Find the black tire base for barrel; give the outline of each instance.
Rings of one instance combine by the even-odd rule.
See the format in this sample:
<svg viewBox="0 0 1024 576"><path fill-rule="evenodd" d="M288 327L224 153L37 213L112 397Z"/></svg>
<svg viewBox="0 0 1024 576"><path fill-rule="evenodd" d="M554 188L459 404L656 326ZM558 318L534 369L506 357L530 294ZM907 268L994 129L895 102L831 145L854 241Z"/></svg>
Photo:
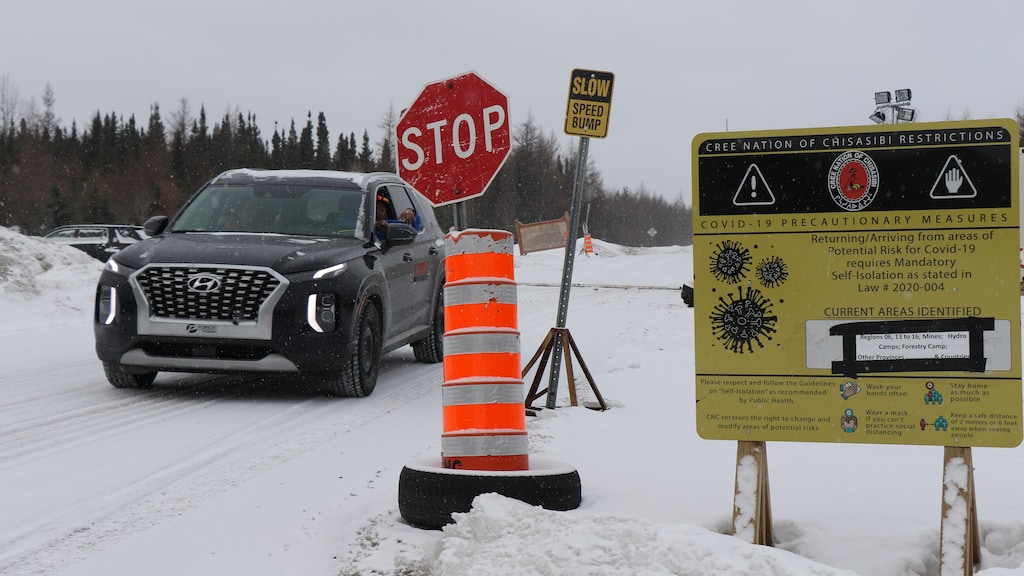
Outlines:
<svg viewBox="0 0 1024 576"><path fill-rule="evenodd" d="M495 493L550 510L564 511L578 508L581 502L581 481L577 471L564 465L538 467L535 471L531 461L531 470L506 472L452 470L419 463L405 466L400 474L398 497L401 516L410 524L418 528L439 529L453 522L452 514L470 511L474 497L487 493Z"/></svg>

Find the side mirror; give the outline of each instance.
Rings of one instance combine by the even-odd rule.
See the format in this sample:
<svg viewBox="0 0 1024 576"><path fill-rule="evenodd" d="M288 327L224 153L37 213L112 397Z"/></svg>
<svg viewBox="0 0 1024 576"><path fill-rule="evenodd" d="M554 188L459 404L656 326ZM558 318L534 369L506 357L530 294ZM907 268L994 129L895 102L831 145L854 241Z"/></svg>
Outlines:
<svg viewBox="0 0 1024 576"><path fill-rule="evenodd" d="M416 229L410 225L402 223L389 223L385 237L385 243L392 245L403 245L412 243L417 235Z"/></svg>
<svg viewBox="0 0 1024 576"><path fill-rule="evenodd" d="M152 237L160 235L166 228L169 221L169 217L160 215L162 216L154 216L149 218L143 225L143 230L148 236Z"/></svg>

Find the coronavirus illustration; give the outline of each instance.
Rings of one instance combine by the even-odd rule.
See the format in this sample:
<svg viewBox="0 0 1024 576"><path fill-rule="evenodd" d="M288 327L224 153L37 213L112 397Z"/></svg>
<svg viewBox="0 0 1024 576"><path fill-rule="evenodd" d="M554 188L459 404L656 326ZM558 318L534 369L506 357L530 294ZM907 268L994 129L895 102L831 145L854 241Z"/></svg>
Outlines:
<svg viewBox="0 0 1024 576"><path fill-rule="evenodd" d="M722 341L727 349L737 353L754 352L754 342L760 349L765 347L763 340L771 340L776 330L777 317L773 315L771 301L755 288L746 288L740 287L736 299L730 293L728 301L721 297L714 308L711 317L713 333L716 339Z"/></svg>
<svg viewBox="0 0 1024 576"><path fill-rule="evenodd" d="M732 284L736 284L747 274L752 258L749 250L738 243L730 240L724 240L716 246L711 259L710 271L720 281Z"/></svg>
<svg viewBox="0 0 1024 576"><path fill-rule="evenodd" d="M773 256L760 261L755 268L755 273L762 286L769 288L774 288L780 285L786 281L788 277L788 271L785 262L779 256Z"/></svg>

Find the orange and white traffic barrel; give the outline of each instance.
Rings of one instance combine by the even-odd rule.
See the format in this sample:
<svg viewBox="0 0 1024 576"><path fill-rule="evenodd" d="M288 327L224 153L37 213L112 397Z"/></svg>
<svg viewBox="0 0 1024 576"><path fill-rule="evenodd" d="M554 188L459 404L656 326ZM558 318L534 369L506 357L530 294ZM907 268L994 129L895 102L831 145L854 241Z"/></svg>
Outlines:
<svg viewBox="0 0 1024 576"><path fill-rule="evenodd" d="M584 238L584 247L585 253L589 255L594 253L592 238L590 234L586 234Z"/></svg>
<svg viewBox="0 0 1024 576"><path fill-rule="evenodd" d="M444 467L472 470L529 470L529 463L525 424L524 387L521 377L520 346L513 255L513 235L508 231L471 229L449 233L446 237L446 283L444 287L444 357L442 461Z"/></svg>

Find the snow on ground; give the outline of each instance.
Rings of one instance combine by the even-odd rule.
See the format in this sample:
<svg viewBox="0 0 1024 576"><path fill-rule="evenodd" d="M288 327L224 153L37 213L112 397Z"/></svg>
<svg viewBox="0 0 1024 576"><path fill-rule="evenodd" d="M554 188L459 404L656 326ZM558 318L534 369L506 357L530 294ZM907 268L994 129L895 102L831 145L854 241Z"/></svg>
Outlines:
<svg viewBox="0 0 1024 576"><path fill-rule="evenodd" d="M320 397L256 380L161 374L153 390L118 390L107 385L94 355L90 321L93 286L102 264L80 253L0 228L0 345L0 532L0 574L123 575L506 575L837 575L888 576L937 575L942 489L941 447L768 443L775 547L754 546L731 534L737 443L703 440L695 433L693 310L682 305L678 287L693 274L690 247L625 248L596 241L596 255L576 257L567 324L610 411L570 407L562 373L557 408L527 419L531 455L575 466L582 478L583 502L577 510L555 513L492 494L479 497L473 509L439 532L407 525L397 510L397 478L405 462L440 453L440 366L415 363L408 349L387 356L376 393L359 400ZM973 450L982 550L981 576L1024 576L1024 496L1019 489L1024 452L1019 448ZM535 352L555 319L564 254L556 250L516 257L523 362ZM594 400L586 383L577 388L583 402Z"/></svg>

